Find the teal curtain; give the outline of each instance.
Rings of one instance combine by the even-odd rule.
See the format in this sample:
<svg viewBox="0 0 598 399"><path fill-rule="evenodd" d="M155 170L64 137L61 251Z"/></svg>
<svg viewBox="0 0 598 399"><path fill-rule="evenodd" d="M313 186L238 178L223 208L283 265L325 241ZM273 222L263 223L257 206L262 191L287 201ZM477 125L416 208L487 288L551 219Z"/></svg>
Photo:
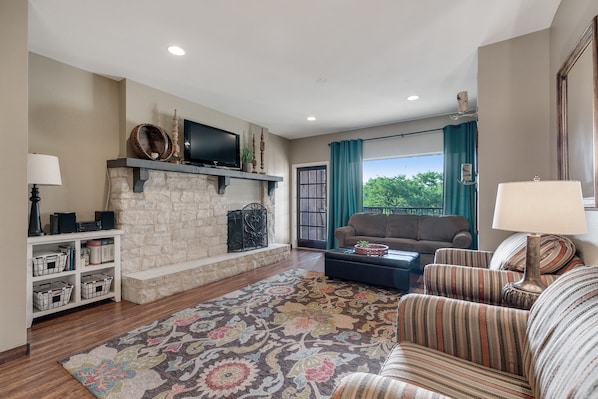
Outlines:
<svg viewBox="0 0 598 399"><path fill-rule="evenodd" d="M363 139L355 140L344 140L340 142L334 142L330 144L330 178L329 191L330 193L328 215L328 233L327 248L329 249L338 247L338 242L334 236L334 232L336 228L346 225L351 215L363 211L363 178L362 174L363 166Z"/></svg>
<svg viewBox="0 0 598 399"><path fill-rule="evenodd" d="M477 147L477 121L472 121L457 125L448 125L443 128L444 144L444 202L443 206L445 215L461 215L467 218L470 224L470 231L473 237L471 249L478 249L476 229L477 222L476 191L477 185L464 185L459 182L461 171L461 164L468 163L473 165L473 176L476 177L477 165L476 147Z"/></svg>

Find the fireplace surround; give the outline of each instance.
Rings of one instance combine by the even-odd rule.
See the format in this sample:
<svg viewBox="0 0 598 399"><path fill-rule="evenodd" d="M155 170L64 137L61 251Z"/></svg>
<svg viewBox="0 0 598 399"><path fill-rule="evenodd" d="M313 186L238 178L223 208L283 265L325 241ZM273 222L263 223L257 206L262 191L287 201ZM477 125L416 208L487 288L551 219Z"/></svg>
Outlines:
<svg viewBox="0 0 598 399"><path fill-rule="evenodd" d="M147 160L153 167L144 171L143 191L138 192L134 189L138 172L132 167L109 166L110 184L110 204L115 213L116 227L124 231L122 239L122 298L137 303L146 303L162 297L276 262L289 256L291 247L287 244L269 244L274 236L274 215L275 197L272 193L272 184L263 177L254 183L262 186L261 205L266 221L265 247L252 251L229 253L227 239L228 232L227 199L221 192L221 176L194 172L186 168L181 172L171 170L172 165ZM163 164L167 170L158 169Z"/></svg>

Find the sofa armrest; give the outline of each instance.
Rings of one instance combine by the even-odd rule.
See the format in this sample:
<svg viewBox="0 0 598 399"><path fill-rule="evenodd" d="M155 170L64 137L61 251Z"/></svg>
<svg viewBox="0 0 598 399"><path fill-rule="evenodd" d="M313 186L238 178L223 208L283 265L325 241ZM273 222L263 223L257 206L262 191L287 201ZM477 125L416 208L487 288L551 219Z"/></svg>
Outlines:
<svg viewBox="0 0 598 399"><path fill-rule="evenodd" d="M527 368L524 359L524 350L527 345L526 330L529 311L505 307L495 306L421 294L409 294L402 297L399 302L398 329L398 342L409 342L420 345L488 367L518 375L522 375Z"/></svg>
<svg viewBox="0 0 598 399"><path fill-rule="evenodd" d="M494 270L479 268L473 268L466 266L439 264L427 264L424 269L423 275L424 293L428 295L433 295L499 306L504 305L502 299L502 288L508 283L518 281L523 278L523 273L509 270ZM543 274L539 276L546 286L552 284L560 275Z"/></svg>
<svg viewBox="0 0 598 399"><path fill-rule="evenodd" d="M470 232L468 231L460 231L460 232L456 234L453 238L452 242L454 248L461 248L465 249L470 247L472 242L472 236Z"/></svg>
<svg viewBox="0 0 598 399"><path fill-rule="evenodd" d="M493 254L493 252L476 250L453 248L439 248L435 253L434 263L439 264L445 264L466 266L484 268L488 268Z"/></svg>
<svg viewBox="0 0 598 399"><path fill-rule="evenodd" d="M331 399L360 399L364 398L373 399L403 399L407 398L414 399L443 399L448 397L426 389L388 377L384 377L372 374L359 372L356 372L344 377L334 389Z"/></svg>
<svg viewBox="0 0 598 399"><path fill-rule="evenodd" d="M473 268L466 266L439 264L430 264L425 267L423 275L424 289L424 293L428 295L434 295L463 300L496 305L502 305L502 297L501 292L504 285L510 282L517 281L522 278L523 274L518 272L508 271L491 270L482 268Z"/></svg>
<svg viewBox="0 0 598 399"><path fill-rule="evenodd" d="M348 226L343 226L336 229L335 230L334 235L338 242L339 247L341 247L345 246L346 237L353 236L355 236L355 230L352 226L346 225Z"/></svg>

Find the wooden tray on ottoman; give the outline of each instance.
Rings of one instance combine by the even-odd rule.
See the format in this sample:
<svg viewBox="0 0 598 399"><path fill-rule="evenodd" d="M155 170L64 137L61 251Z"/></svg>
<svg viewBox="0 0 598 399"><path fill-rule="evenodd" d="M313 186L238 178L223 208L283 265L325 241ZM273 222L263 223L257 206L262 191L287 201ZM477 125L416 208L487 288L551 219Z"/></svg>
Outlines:
<svg viewBox="0 0 598 399"><path fill-rule="evenodd" d="M340 248L326 251L325 256L325 275L332 278L336 278L360 282L373 285L398 289L406 293L409 291L410 272L419 266L419 253L413 252L394 250L388 250L387 254L380 256L372 256L356 254L353 248Z"/></svg>

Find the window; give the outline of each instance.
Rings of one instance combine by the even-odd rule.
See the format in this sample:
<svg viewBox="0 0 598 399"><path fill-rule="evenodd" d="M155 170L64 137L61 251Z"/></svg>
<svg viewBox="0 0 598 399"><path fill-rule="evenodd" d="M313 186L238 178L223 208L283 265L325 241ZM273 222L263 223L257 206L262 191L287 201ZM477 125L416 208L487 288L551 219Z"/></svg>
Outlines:
<svg viewBox="0 0 598 399"><path fill-rule="evenodd" d="M443 154L434 154L430 155L408 156L363 161L364 198L364 211L380 213L394 213L431 214L435 215L442 214L443 192Z"/></svg>

